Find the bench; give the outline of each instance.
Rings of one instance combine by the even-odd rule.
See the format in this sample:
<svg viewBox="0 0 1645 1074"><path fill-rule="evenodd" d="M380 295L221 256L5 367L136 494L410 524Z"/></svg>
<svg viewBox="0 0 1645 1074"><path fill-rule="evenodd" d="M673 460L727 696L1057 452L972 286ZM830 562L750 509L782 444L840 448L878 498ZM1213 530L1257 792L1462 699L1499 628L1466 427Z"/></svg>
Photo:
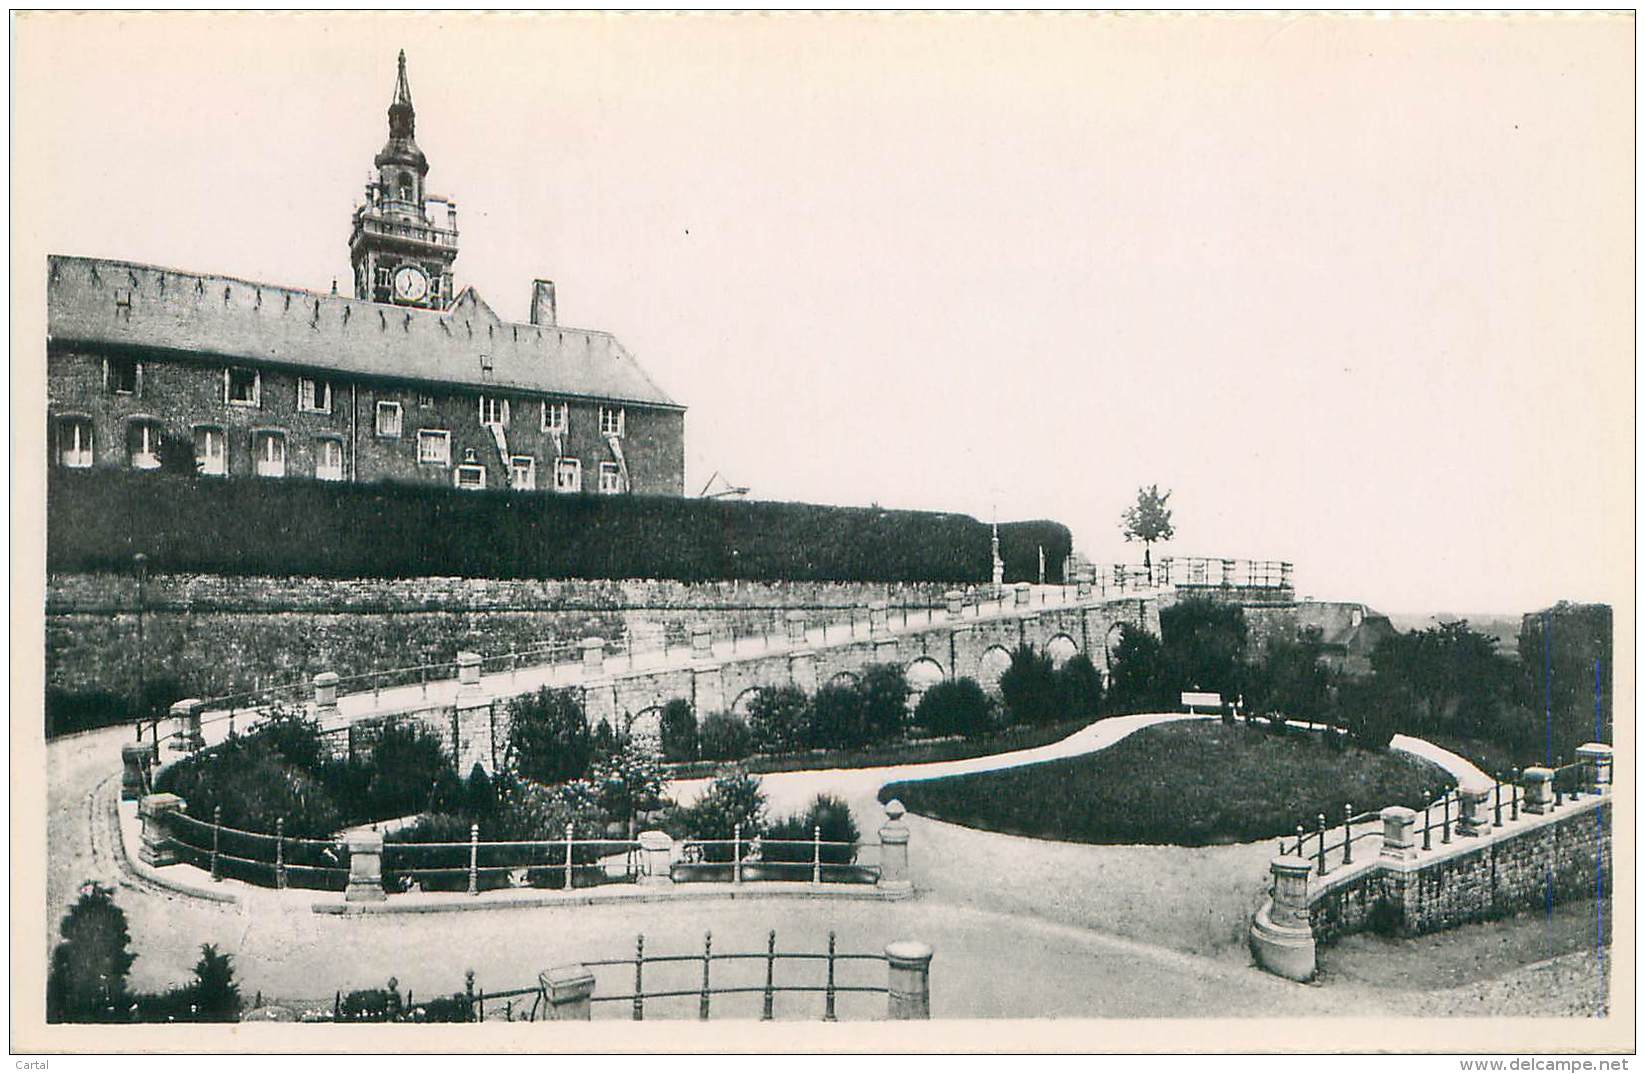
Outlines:
<svg viewBox="0 0 1645 1074"><path fill-rule="evenodd" d="M1191 714L1196 714L1202 709L1211 712L1221 713L1223 706L1223 700L1220 694L1212 692L1198 692L1186 691L1181 693L1181 704L1186 711Z"/></svg>

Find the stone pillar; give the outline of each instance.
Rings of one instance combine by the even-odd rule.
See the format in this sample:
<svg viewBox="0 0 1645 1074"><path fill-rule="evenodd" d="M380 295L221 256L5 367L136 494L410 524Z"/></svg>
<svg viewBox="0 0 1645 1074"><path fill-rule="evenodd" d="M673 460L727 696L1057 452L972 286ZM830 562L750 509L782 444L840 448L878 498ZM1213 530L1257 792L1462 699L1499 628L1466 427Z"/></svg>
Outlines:
<svg viewBox="0 0 1645 1074"><path fill-rule="evenodd" d="M694 659L708 659L712 654L712 639L711 628L706 625L693 625L691 629L691 638L692 654Z"/></svg>
<svg viewBox="0 0 1645 1074"><path fill-rule="evenodd" d="M1384 830L1380 858L1387 860L1404 862L1415 861L1417 854L1417 845L1415 839L1415 823L1417 815L1414 810L1401 806L1390 806L1382 809L1381 814Z"/></svg>
<svg viewBox="0 0 1645 1074"><path fill-rule="evenodd" d="M1260 965L1271 972L1293 980L1308 981L1314 976L1316 965L1315 943L1309 918L1307 888L1312 866L1308 858L1283 855L1271 859L1270 869L1273 880L1272 898L1260 908L1251 926L1250 937L1252 950Z"/></svg>
<svg viewBox="0 0 1645 1074"><path fill-rule="evenodd" d="M1600 794L1608 793L1611 787L1613 768L1613 747L1600 743L1589 743L1577 748L1577 759L1585 765L1585 788L1589 793Z"/></svg>
<svg viewBox="0 0 1645 1074"><path fill-rule="evenodd" d="M882 635L888 632L888 604L884 601L875 601L868 604L869 622L869 632L871 637Z"/></svg>
<svg viewBox="0 0 1645 1074"><path fill-rule="evenodd" d="M885 952L888 963L888 1018L895 1020L926 1020L930 1019L929 974L933 951L929 945L916 941L896 941L887 945Z"/></svg>
<svg viewBox="0 0 1645 1074"><path fill-rule="evenodd" d="M580 963L553 968L540 974L540 987L548 999L547 1019L558 1021L573 1020L586 1021L591 1020L591 998L596 982L592 972Z"/></svg>
<svg viewBox="0 0 1645 1074"><path fill-rule="evenodd" d="M1015 591L1014 604L1018 607L1026 607L1030 604L1031 590L1031 585L1026 582L1020 582L1015 585Z"/></svg>
<svg viewBox="0 0 1645 1074"><path fill-rule="evenodd" d="M382 882L381 867L385 840L380 832L367 828L356 828L345 832L344 841L350 856L349 872L345 894L345 902L383 902L386 898Z"/></svg>
<svg viewBox="0 0 1645 1074"><path fill-rule="evenodd" d="M693 709L697 712L706 715L727 710L722 669L720 664L704 664L692 668Z"/></svg>
<svg viewBox="0 0 1645 1074"><path fill-rule="evenodd" d="M1523 808L1527 813L1542 814L1551 810L1553 801L1552 784L1554 773L1552 769L1545 767L1532 767L1524 770L1522 774L1523 798Z"/></svg>
<svg viewBox="0 0 1645 1074"><path fill-rule="evenodd" d="M874 640L873 648L874 660L879 663L893 663L898 661L898 643L895 637L882 637Z"/></svg>
<svg viewBox="0 0 1645 1074"><path fill-rule="evenodd" d="M889 897L906 898L913 892L909 867L909 829L901 822L906 811L900 800L894 799L885 805L886 822L879 830L881 853L880 873L877 883L878 890Z"/></svg>
<svg viewBox="0 0 1645 1074"><path fill-rule="evenodd" d="M202 721L203 702L197 699L186 699L175 702L171 707L170 712L174 727L173 749L190 752L203 748Z"/></svg>
<svg viewBox="0 0 1645 1074"><path fill-rule="evenodd" d="M1077 599L1082 602L1087 601L1093 596L1093 588L1092 581L1088 573L1081 575L1077 581Z"/></svg>
<svg viewBox="0 0 1645 1074"><path fill-rule="evenodd" d="M799 610L789 610L785 617L787 639L793 645L804 645L806 641L806 613Z"/></svg>
<svg viewBox="0 0 1645 1074"><path fill-rule="evenodd" d="M642 872L639 880L640 884L661 886L673 884L670 869L674 842L666 832L650 830L639 833L638 840L642 857Z"/></svg>
<svg viewBox="0 0 1645 1074"><path fill-rule="evenodd" d="M480 675L482 658L479 653L464 651L457 654L456 660L458 671L458 695L471 695L481 693Z"/></svg>
<svg viewBox="0 0 1645 1074"><path fill-rule="evenodd" d="M339 677L336 672L326 671L315 675L312 681L315 718L322 722L338 715L338 689Z"/></svg>
<svg viewBox="0 0 1645 1074"><path fill-rule="evenodd" d="M121 801L139 801L147 792L151 770L157 759L154 744L128 743L122 747Z"/></svg>
<svg viewBox="0 0 1645 1074"><path fill-rule="evenodd" d="M585 676L599 676L603 671L605 640L599 637L585 637L580 643L582 658L582 665Z"/></svg>
<svg viewBox="0 0 1645 1074"><path fill-rule="evenodd" d="M182 798L170 793L144 795L139 801L139 817L141 824L140 860L149 865L158 867L174 864L180 860L171 839L173 815L182 812L186 804Z"/></svg>
<svg viewBox="0 0 1645 1074"><path fill-rule="evenodd" d="M1489 831L1492 819L1489 814L1488 803L1494 786L1488 782L1467 781L1458 786L1459 811L1457 830L1458 836L1473 837Z"/></svg>
<svg viewBox="0 0 1645 1074"><path fill-rule="evenodd" d="M808 649L799 649L789 652L788 663L790 684L808 694L814 694L818 688L815 652Z"/></svg>
<svg viewBox="0 0 1645 1074"><path fill-rule="evenodd" d="M963 614L964 602L964 593L959 590L949 590L944 593L947 615L953 619L957 619Z"/></svg>

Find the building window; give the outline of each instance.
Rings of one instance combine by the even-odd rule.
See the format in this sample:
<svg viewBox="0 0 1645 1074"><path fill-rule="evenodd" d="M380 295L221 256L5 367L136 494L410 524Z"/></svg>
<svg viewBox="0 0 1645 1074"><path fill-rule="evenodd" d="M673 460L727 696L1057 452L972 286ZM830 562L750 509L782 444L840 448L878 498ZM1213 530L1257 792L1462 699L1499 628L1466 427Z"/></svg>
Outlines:
<svg viewBox="0 0 1645 1074"><path fill-rule="evenodd" d="M92 424L89 418L75 417L63 419L59 426L59 461L62 466L78 468L90 467L93 462L92 435Z"/></svg>
<svg viewBox="0 0 1645 1074"><path fill-rule="evenodd" d="M613 407L601 406L599 412L600 430L601 436L616 436L620 437L624 435L624 409L620 407Z"/></svg>
<svg viewBox="0 0 1645 1074"><path fill-rule="evenodd" d="M133 360L125 359L107 359L105 363L105 380L108 390L116 394L140 394L141 376L141 364Z"/></svg>
<svg viewBox="0 0 1645 1074"><path fill-rule="evenodd" d="M222 476L227 475L227 462L226 439L223 429L214 427L197 427L194 431L195 458L198 471L203 475Z"/></svg>
<svg viewBox="0 0 1645 1074"><path fill-rule="evenodd" d="M566 402L545 401L542 405L542 431L547 432L565 433L568 426L568 406Z"/></svg>
<svg viewBox="0 0 1645 1074"><path fill-rule="evenodd" d="M315 440L315 475L317 479L328 481L340 481L344 479L343 455L343 444L339 439L328 437Z"/></svg>
<svg viewBox="0 0 1645 1074"><path fill-rule="evenodd" d="M378 437L389 438L400 438L402 428L402 413L400 403L391 401L380 401L376 403L375 420L375 432Z"/></svg>
<svg viewBox="0 0 1645 1074"><path fill-rule="evenodd" d="M298 406L300 411L329 414L332 409L332 387L329 381L306 378L300 378L298 384Z"/></svg>
<svg viewBox="0 0 1645 1074"><path fill-rule="evenodd" d="M130 465L136 469L157 469L160 465L159 451L162 438L162 430L158 423L150 421L135 421L128 426L128 445Z"/></svg>
<svg viewBox="0 0 1645 1074"><path fill-rule="evenodd" d="M283 478L286 474L286 442L284 433L273 431L256 432L253 439L255 460L254 467L256 475L264 477Z"/></svg>
<svg viewBox="0 0 1645 1074"><path fill-rule="evenodd" d="M564 458L557 460L555 470L555 492L577 493L581 491L580 461L573 458Z"/></svg>
<svg viewBox="0 0 1645 1074"><path fill-rule="evenodd" d="M480 364L482 373L490 374L493 370L491 355L482 353L480 356Z"/></svg>
<svg viewBox="0 0 1645 1074"><path fill-rule="evenodd" d="M418 392L418 406L421 408L432 408L435 404L435 397L432 393Z"/></svg>
<svg viewBox="0 0 1645 1074"><path fill-rule="evenodd" d="M386 267L378 267L375 271L376 288L379 290L389 290L391 287L391 271Z"/></svg>
<svg viewBox="0 0 1645 1074"><path fill-rule="evenodd" d="M601 462L599 472L599 492L603 494L621 493L623 491L620 467L616 463L606 462Z"/></svg>
<svg viewBox="0 0 1645 1074"><path fill-rule="evenodd" d="M225 370L225 400L229 405L260 407L260 375L257 371L231 367Z"/></svg>
<svg viewBox="0 0 1645 1074"><path fill-rule="evenodd" d="M535 461L533 456L525 455L516 455L510 459L510 484L512 488L519 490L535 490Z"/></svg>
<svg viewBox="0 0 1645 1074"><path fill-rule="evenodd" d="M507 399L490 396L480 396L479 401L480 423L487 425L507 425L509 418L509 408Z"/></svg>
<svg viewBox="0 0 1645 1074"><path fill-rule="evenodd" d="M426 464L450 465L450 431L425 429L418 432L418 462Z"/></svg>
<svg viewBox="0 0 1645 1074"><path fill-rule="evenodd" d="M483 466L475 464L465 464L457 467L455 473L455 486L464 489L483 489L485 485L485 470Z"/></svg>

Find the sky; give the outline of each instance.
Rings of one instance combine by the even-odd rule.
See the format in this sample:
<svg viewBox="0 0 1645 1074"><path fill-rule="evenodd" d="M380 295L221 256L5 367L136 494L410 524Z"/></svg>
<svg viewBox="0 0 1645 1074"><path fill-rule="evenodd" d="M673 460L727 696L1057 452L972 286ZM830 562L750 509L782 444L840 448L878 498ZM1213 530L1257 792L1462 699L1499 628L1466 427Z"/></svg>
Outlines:
<svg viewBox="0 0 1645 1074"><path fill-rule="evenodd" d="M1633 24L1625 17L1070 16L174 16L19 16L14 45L14 156L24 177L14 209L14 264L42 277L45 251L117 258L311 288L349 287L348 224L385 135L397 50L405 48L430 190L456 199L462 236L456 272L504 317L525 321L532 277L556 281L561 323L611 331L685 405L689 494L718 472L758 497L1058 519L1098 562L1137 561L1117 522L1141 484L1171 489L1177 535L1163 553L1292 560L1300 592L1403 612L1522 612L1564 598L1628 603L1633 589Z"/></svg>

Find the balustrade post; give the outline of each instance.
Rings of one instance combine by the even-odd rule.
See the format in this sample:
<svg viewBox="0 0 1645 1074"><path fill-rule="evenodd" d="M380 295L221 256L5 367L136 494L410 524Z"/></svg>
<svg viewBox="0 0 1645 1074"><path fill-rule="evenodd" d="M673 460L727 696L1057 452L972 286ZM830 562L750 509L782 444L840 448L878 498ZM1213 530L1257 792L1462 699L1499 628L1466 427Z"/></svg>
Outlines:
<svg viewBox="0 0 1645 1074"><path fill-rule="evenodd" d="M901 822L906 810L900 800L894 799L885 805L886 823L879 829L880 851L880 872L876 885L880 892L890 897L905 898L913 893L909 864L909 829Z"/></svg>
<svg viewBox="0 0 1645 1074"><path fill-rule="evenodd" d="M946 612L950 620L957 619L963 614L964 602L964 593L959 590L951 589L944 593Z"/></svg>
<svg viewBox="0 0 1645 1074"><path fill-rule="evenodd" d="M1379 857L1391 861L1414 861L1417 854L1414 844L1413 832L1416 816L1415 811L1398 805L1383 808L1379 814L1383 823L1383 840Z"/></svg>
<svg viewBox="0 0 1645 1074"><path fill-rule="evenodd" d="M1458 786L1459 809L1458 834L1463 837L1475 837L1481 834L1489 827L1485 815L1485 805L1490 792L1490 786L1471 779Z"/></svg>
<svg viewBox="0 0 1645 1074"><path fill-rule="evenodd" d="M326 721L338 715L338 689L339 677L335 671L324 671L314 675L312 681L315 711L315 717L323 726Z"/></svg>
<svg viewBox="0 0 1645 1074"><path fill-rule="evenodd" d="M671 885L673 881L670 872L670 862L673 845L671 837L665 832L653 830L640 833L638 839L644 863L640 883L650 885Z"/></svg>
<svg viewBox="0 0 1645 1074"><path fill-rule="evenodd" d="M580 963L556 967L539 974L540 991L547 997L547 1020L562 1021L589 1021L591 1017L591 1001L595 983L594 973Z"/></svg>
<svg viewBox="0 0 1645 1074"><path fill-rule="evenodd" d="M926 1020L930 1018L930 998L929 977L933 951L929 945L915 941L893 941L884 949L888 965L887 1010L888 1017L893 1020Z"/></svg>
<svg viewBox="0 0 1645 1074"><path fill-rule="evenodd" d="M1589 792L1596 795L1607 794L1611 789L1613 770L1613 747L1602 743L1590 742L1578 748L1577 758L1585 764L1584 773L1586 786Z"/></svg>
<svg viewBox="0 0 1645 1074"><path fill-rule="evenodd" d="M139 799L138 812L141 825L141 843L139 859L146 864L159 867L175 864L180 860L173 837L174 816L184 810L186 802L174 793L147 794Z"/></svg>
<svg viewBox="0 0 1645 1074"><path fill-rule="evenodd" d="M122 760L121 801L140 801L149 791L152 767L156 759L154 746L143 742L123 744L121 751Z"/></svg>
<svg viewBox="0 0 1645 1074"><path fill-rule="evenodd" d="M458 696L477 694L481 692L481 667L482 659L480 654L470 651L457 653L456 661L458 680Z"/></svg>
<svg viewBox="0 0 1645 1074"><path fill-rule="evenodd" d="M581 651L583 669L585 676L597 676L603 674L605 640L599 637L586 637L579 643Z"/></svg>
<svg viewBox="0 0 1645 1074"><path fill-rule="evenodd" d="M1526 812L1541 815L1551 811L1553 807L1551 787L1554 776L1553 771L1546 767L1538 766L1524 769L1522 776L1524 791L1524 808Z"/></svg>
<svg viewBox="0 0 1645 1074"><path fill-rule="evenodd" d="M385 841L382 832L363 827L351 829L344 833L344 842L349 855L349 869L344 902L379 902L388 899L383 887L382 870ZM468 979L472 995L472 970Z"/></svg>
<svg viewBox="0 0 1645 1074"><path fill-rule="evenodd" d="M173 749L185 752L192 752L203 748L202 721L203 702L193 698L176 701L171 707L170 714L174 723L174 738Z"/></svg>
<svg viewBox="0 0 1645 1074"><path fill-rule="evenodd" d="M478 848L479 826L477 822L471 824L469 846L469 857L467 882L467 894L472 895L478 894Z"/></svg>

